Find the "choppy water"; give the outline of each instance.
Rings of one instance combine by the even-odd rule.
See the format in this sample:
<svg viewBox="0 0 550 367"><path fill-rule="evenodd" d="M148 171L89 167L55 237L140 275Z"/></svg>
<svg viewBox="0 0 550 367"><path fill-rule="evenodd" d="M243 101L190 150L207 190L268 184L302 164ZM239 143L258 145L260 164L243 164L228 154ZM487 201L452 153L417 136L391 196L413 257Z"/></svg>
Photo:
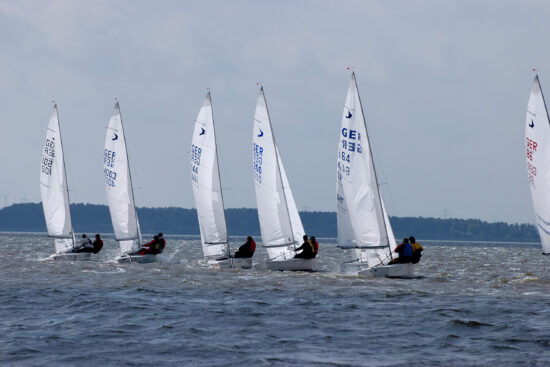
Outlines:
<svg viewBox="0 0 550 367"><path fill-rule="evenodd" d="M367 279L335 274L341 255L333 241L322 241L318 273L282 273L262 271L217 271L200 267L201 251L198 237L168 236L168 246L160 262L149 264L117 264L110 261L119 253L115 243L108 239L97 262L54 263L41 261L53 251L53 245L41 234L4 234L0 235L0 365L162 366L187 365L202 366L261 365L444 366L464 365L479 366L533 366L550 364L550 258L542 257L539 245L434 243L424 242L425 252L417 271L420 278L411 280ZM259 247L257 261L266 255Z"/></svg>

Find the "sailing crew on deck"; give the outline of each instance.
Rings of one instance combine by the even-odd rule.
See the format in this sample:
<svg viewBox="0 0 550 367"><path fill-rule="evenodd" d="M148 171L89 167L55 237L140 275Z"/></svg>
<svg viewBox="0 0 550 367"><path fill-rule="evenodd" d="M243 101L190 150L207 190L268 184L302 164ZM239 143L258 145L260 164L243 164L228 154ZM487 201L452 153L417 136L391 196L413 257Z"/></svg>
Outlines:
<svg viewBox="0 0 550 367"><path fill-rule="evenodd" d="M302 252L295 255L294 258L299 258L310 259L314 257L314 248L310 241L309 242L308 237L309 236L305 235L303 237L304 243L298 248L294 250L296 252L302 250Z"/></svg>
<svg viewBox="0 0 550 367"><path fill-rule="evenodd" d="M315 236L311 236L309 240L313 247L313 254L312 258L315 258L317 256L319 249L319 245L317 241L316 240Z"/></svg>
<svg viewBox="0 0 550 367"><path fill-rule="evenodd" d="M92 245L93 245L93 253L96 254L100 252L103 246L103 242L101 238L100 239L100 234L96 234L95 237L95 239Z"/></svg>
<svg viewBox="0 0 550 367"><path fill-rule="evenodd" d="M412 262L413 264L417 264L420 260L422 251L424 250L422 246L418 243L416 241L414 236L410 236L409 239L410 243L412 247Z"/></svg>
<svg viewBox="0 0 550 367"><path fill-rule="evenodd" d="M252 258L256 248L256 244L252 237L248 236L245 244L241 245L234 255L234 258Z"/></svg>
<svg viewBox="0 0 550 367"><path fill-rule="evenodd" d="M81 238L82 238L80 246L74 249L73 252L80 253L90 253L94 252L94 247L92 241L88 238L86 234L82 234Z"/></svg>
<svg viewBox="0 0 550 367"><path fill-rule="evenodd" d="M408 238L404 238L402 243L395 248L394 252L399 254L399 257L397 259L393 259L389 264L404 263L410 263L412 260L412 252L413 254L411 243L410 245L409 240Z"/></svg>

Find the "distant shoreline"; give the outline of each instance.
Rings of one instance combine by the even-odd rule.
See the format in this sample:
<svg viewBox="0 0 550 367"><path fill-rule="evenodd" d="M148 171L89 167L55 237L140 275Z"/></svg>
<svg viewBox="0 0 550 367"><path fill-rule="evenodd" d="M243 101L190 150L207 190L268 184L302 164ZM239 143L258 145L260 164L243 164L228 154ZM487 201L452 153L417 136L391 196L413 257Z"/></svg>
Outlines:
<svg viewBox="0 0 550 367"><path fill-rule="evenodd" d="M531 243L541 243L536 227L531 224L512 224L501 222L490 223L475 219L461 219L453 218L445 219L425 217L391 217L390 221L397 241L404 237L413 236L424 241L466 242ZM142 233L153 233L162 232L166 234L189 235L200 235L196 210L173 207L164 208L137 208ZM12 204L0 210L0 232L17 232L42 233L46 232L42 206L40 203ZM112 233L112 224L108 208L103 204L71 204L73 229L78 233ZM225 210L229 236L261 236L256 208L230 208ZM337 237L337 221L336 212L307 211L300 213L306 233L321 238L333 239Z"/></svg>

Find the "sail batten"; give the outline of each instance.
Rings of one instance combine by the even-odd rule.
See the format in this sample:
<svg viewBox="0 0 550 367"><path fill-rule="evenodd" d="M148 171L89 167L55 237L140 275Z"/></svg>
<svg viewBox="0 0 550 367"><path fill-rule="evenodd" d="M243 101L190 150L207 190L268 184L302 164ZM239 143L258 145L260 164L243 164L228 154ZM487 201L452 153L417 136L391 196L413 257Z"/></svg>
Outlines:
<svg viewBox="0 0 550 367"><path fill-rule="evenodd" d="M525 126L525 147L528 181L530 186L532 199L535 212L535 218L541 241L543 253L550 253L550 122L544 97L538 75L533 80L527 107Z"/></svg>
<svg viewBox="0 0 550 367"><path fill-rule="evenodd" d="M282 259L281 256L287 254L301 239L305 233L303 227L283 164L274 136L263 88L260 88L254 117L253 138L253 168L257 207L262 239L262 244L267 250L270 259Z"/></svg>
<svg viewBox="0 0 550 367"><path fill-rule="evenodd" d="M106 134L104 152L104 181L107 194L108 203L115 236L116 239L119 243L122 254L134 253L140 249L141 245L141 236L135 203L129 162L125 137L120 110L119 103L117 102L106 130Z"/></svg>
<svg viewBox="0 0 550 367"><path fill-rule="evenodd" d="M194 128L191 151L191 177L200 230L204 257L220 257L228 247L228 237L223 198L217 151L217 146L211 98L210 92L208 92L197 117Z"/></svg>
<svg viewBox="0 0 550 367"><path fill-rule="evenodd" d="M74 246L74 237L71 218L69 194L66 173L57 106L55 104L53 109L46 132L46 139L42 153L40 179L41 196L45 219L49 237L55 238L55 243L56 253L61 253L70 251Z"/></svg>
<svg viewBox="0 0 550 367"><path fill-rule="evenodd" d="M360 259L362 251L372 251L369 257L375 259L383 259L383 261L376 260L376 264L368 264L369 267L380 263L390 257L390 249L395 246L395 241L387 213L384 206L378 183L363 109L353 72L343 111L338 149L336 190L338 241L338 247L353 249L357 249L356 255Z"/></svg>

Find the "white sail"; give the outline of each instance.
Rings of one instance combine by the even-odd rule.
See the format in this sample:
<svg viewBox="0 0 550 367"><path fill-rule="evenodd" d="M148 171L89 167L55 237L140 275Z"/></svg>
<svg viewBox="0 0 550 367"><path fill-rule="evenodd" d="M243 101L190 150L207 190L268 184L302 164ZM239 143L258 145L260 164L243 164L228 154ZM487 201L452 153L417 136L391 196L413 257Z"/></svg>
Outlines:
<svg viewBox="0 0 550 367"><path fill-rule="evenodd" d="M269 259L282 260L282 256L286 255L300 239L295 238L295 233L293 229L293 224L297 226L296 233L303 233L303 229L286 177L278 151L274 138L263 89L261 88L258 97L254 120L253 139L253 168L257 206L263 246L267 248Z"/></svg>
<svg viewBox="0 0 550 367"><path fill-rule="evenodd" d="M382 196L379 189L362 107L354 73L351 79L343 113L338 150L337 169L337 211L338 247L354 249L358 258L369 258L369 266L373 266L385 261L389 256L390 241L395 241L389 225L389 220L382 201Z"/></svg>
<svg viewBox="0 0 550 367"><path fill-rule="evenodd" d="M542 244L543 254L550 254L550 123L543 95L538 76L536 76L533 82L527 107L525 130L526 157L528 176L537 224Z"/></svg>
<svg viewBox="0 0 550 367"><path fill-rule="evenodd" d="M104 179L110 213L116 240L119 241L120 249L123 254L136 252L140 248L141 236L139 228L139 224L135 207L132 183L124 133L120 112L119 103L117 102L107 128L104 152Z"/></svg>
<svg viewBox="0 0 550 367"><path fill-rule="evenodd" d="M228 238L218 163L216 141L210 91L204 101L195 123L191 151L191 177L201 236L204 257L220 257L228 245Z"/></svg>
<svg viewBox="0 0 550 367"><path fill-rule="evenodd" d="M40 178L41 196L46 224L49 236L55 238L55 243L56 253L61 253L70 251L74 246L74 238L70 211L68 190L63 152L60 129L58 116L57 105L54 106L47 129L46 139L42 154Z"/></svg>
<svg viewBox="0 0 550 367"><path fill-rule="evenodd" d="M305 233L301 219L293 196L280 154L278 148L277 149L278 162L281 174L281 178L287 204L293 235L295 242L301 242Z"/></svg>

